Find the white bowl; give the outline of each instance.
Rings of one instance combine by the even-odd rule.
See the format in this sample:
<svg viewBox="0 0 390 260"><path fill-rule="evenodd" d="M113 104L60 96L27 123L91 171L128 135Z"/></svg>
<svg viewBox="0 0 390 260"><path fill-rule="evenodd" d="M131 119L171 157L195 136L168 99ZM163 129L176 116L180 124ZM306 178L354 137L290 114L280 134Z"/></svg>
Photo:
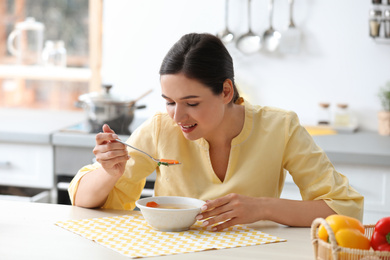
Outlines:
<svg viewBox="0 0 390 260"><path fill-rule="evenodd" d="M150 197L141 199L136 201L136 205L141 211L143 216L149 225L155 229L162 231L170 232L175 231L181 231L188 230L196 221L196 217L201 211L200 207L206 203L202 200L191 198L186 197L170 196L157 196L155 197ZM194 206L193 208L181 209L169 209L149 207L145 205L152 201L153 201L159 204L180 204L190 206Z"/></svg>

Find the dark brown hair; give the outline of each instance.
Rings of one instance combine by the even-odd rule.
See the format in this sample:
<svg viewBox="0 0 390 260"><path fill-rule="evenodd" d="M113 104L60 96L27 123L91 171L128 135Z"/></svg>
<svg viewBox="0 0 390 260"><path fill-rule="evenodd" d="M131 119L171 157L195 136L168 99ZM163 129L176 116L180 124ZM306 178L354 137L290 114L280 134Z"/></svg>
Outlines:
<svg viewBox="0 0 390 260"><path fill-rule="evenodd" d="M239 98L239 94L235 85L234 78L234 71L232 58L221 40L215 36L205 33L202 34L194 33L183 35L180 40L174 44L172 48L168 52L163 60L162 64L159 71L160 75L184 73L182 74L191 79L195 79L211 89L212 92L217 95L222 93L223 89L223 84L226 79L229 79L233 82L234 94L232 101L233 103Z"/></svg>

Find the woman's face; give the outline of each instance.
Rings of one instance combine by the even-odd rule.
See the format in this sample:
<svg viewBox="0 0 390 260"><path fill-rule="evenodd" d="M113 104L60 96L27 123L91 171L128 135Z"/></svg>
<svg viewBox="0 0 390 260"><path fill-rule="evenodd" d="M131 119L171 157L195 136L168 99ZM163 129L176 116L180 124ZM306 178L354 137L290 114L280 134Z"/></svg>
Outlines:
<svg viewBox="0 0 390 260"><path fill-rule="evenodd" d="M195 140L203 137L206 139L211 138L218 133L225 114L226 102L222 94L216 95L207 87L198 81L193 79L188 78L182 74L170 74L166 75L162 75L161 78L162 97L166 100L166 107L169 115L180 127L185 137L190 140Z"/></svg>

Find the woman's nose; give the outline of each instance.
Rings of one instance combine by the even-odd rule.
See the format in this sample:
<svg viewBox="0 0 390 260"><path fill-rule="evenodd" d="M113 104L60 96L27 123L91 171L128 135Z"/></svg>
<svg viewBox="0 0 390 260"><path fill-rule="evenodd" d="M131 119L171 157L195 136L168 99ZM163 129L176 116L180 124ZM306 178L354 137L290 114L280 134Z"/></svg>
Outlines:
<svg viewBox="0 0 390 260"><path fill-rule="evenodd" d="M174 118L175 122L179 123L185 121L188 117L188 116L185 110L182 106L178 105L176 105L174 113Z"/></svg>

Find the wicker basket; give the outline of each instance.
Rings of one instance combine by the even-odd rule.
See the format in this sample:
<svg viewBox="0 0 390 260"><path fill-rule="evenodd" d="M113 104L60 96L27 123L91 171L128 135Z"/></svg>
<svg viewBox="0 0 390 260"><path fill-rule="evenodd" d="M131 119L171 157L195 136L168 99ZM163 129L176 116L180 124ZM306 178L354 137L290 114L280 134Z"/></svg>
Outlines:
<svg viewBox="0 0 390 260"><path fill-rule="evenodd" d="M338 246L336 241L335 236L331 228L327 222L322 218L318 218L313 221L311 228L311 234L314 251L315 259L318 260L390 260L390 252L384 251L376 251L372 249L368 250L356 249L352 249ZM330 244L318 238L318 228L322 223L327 231L329 236ZM365 225L365 236L371 239L374 229L374 225Z"/></svg>

